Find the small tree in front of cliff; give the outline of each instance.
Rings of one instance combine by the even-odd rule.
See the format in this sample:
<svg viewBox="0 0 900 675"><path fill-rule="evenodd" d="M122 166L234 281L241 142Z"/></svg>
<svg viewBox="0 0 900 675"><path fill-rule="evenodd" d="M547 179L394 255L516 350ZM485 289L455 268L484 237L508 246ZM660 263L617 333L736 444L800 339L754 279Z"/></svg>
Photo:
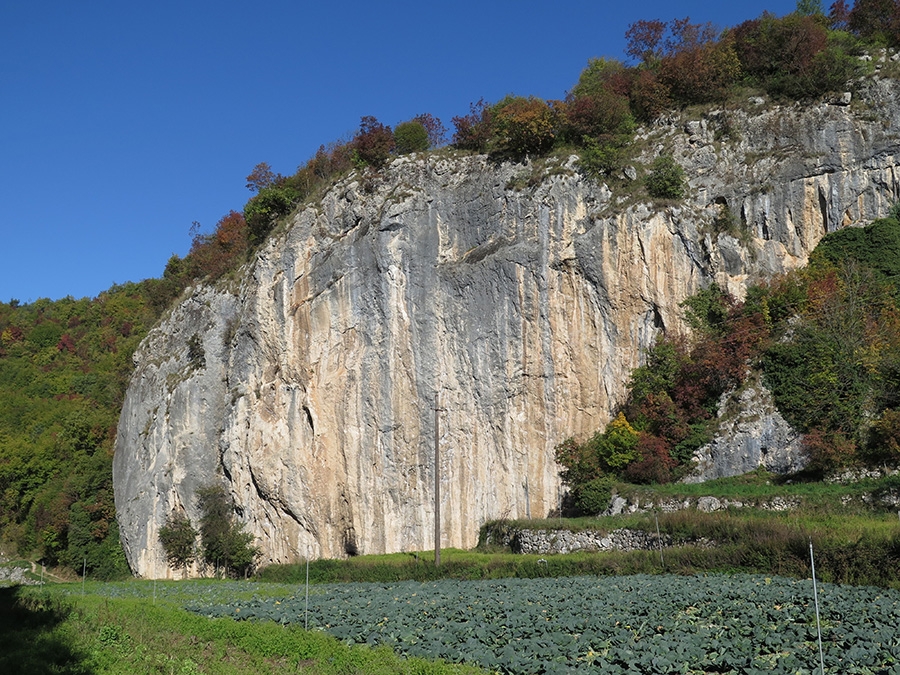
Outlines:
<svg viewBox="0 0 900 675"><path fill-rule="evenodd" d="M167 520L165 525L159 530L159 539L165 552L167 561L172 568L186 570L196 559L196 541L198 532L191 524L187 516L182 513L173 513Z"/></svg>
<svg viewBox="0 0 900 675"><path fill-rule="evenodd" d="M201 513L200 529L202 553L204 561L232 576L248 575L260 550L253 545L253 535L245 532L242 524L233 522L231 503L223 487L219 485L211 485L199 489L197 495L198 503Z"/></svg>

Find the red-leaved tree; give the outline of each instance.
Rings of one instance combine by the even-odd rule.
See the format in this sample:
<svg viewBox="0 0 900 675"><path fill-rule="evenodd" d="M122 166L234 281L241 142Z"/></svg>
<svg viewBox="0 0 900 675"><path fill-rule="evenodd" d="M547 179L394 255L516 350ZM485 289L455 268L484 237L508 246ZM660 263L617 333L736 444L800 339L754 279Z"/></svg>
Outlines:
<svg viewBox="0 0 900 675"><path fill-rule="evenodd" d="M353 149L357 161L377 169L384 165L394 148L394 140L393 133L389 127L381 123L374 116L363 116L361 120L359 129L353 141Z"/></svg>

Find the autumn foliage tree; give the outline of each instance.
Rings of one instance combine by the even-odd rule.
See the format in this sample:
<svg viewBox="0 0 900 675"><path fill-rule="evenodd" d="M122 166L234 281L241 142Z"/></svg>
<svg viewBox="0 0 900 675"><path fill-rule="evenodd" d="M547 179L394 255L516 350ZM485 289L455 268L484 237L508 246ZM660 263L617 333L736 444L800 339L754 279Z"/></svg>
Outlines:
<svg viewBox="0 0 900 675"><path fill-rule="evenodd" d="M549 150L553 145L556 134L556 127L553 111L543 100L533 97L524 97L508 96L493 106L491 111L492 141L491 152L499 157L518 159L531 155L539 155Z"/></svg>
<svg viewBox="0 0 900 675"><path fill-rule="evenodd" d="M741 23L729 32L744 74L750 81L763 87L772 95L795 98L818 95L842 86L848 80L860 73L862 67L855 54L856 48L853 41L828 32L821 17L796 13L779 18L765 12L761 17Z"/></svg>
<svg viewBox="0 0 900 675"><path fill-rule="evenodd" d="M372 116L365 116L361 118L359 129L352 142L354 162L362 166L368 166L377 169L383 166L396 146L392 130Z"/></svg>
<svg viewBox="0 0 900 675"><path fill-rule="evenodd" d="M660 82L668 87L670 97L682 105L705 103L724 100L738 80L741 71L739 62L731 40L701 43L679 49L661 60L658 71Z"/></svg>
<svg viewBox="0 0 900 675"><path fill-rule="evenodd" d="M895 0L856 0L847 17L848 28L853 32L861 37L880 43L894 45L900 44L900 3Z"/></svg>
<svg viewBox="0 0 900 675"><path fill-rule="evenodd" d="M692 327L691 338L673 336L661 338L647 353L646 363L633 371L627 403L606 429L580 444L570 439L557 447L557 460L563 467L562 478L572 488L576 503L583 485L604 476L641 483L671 481L684 473L697 449L710 440L720 400L725 393L740 386L747 376L750 365L765 346L768 331L758 303L750 305L739 302L714 284L684 302L686 322Z"/></svg>
<svg viewBox="0 0 900 675"><path fill-rule="evenodd" d="M195 232L188 258L190 262L192 276L216 279L243 261L249 246L250 231L242 213L231 211L219 220L213 232L209 234Z"/></svg>
<svg viewBox="0 0 900 675"><path fill-rule="evenodd" d="M246 178L247 182L247 188L256 193L275 184L279 180L284 178L275 174L268 163L263 162L256 165L251 172Z"/></svg>
<svg viewBox="0 0 900 675"><path fill-rule="evenodd" d="M663 41L667 31L667 23L657 19L650 20L642 19L630 24L625 34L626 44L625 53L646 66L651 66L663 56Z"/></svg>
<svg viewBox="0 0 900 675"><path fill-rule="evenodd" d="M413 121L417 122L422 125L426 131L428 138L430 148L436 148L442 146L446 141L447 130L440 119L429 113L422 113L413 118Z"/></svg>
<svg viewBox="0 0 900 675"><path fill-rule="evenodd" d="M492 107L481 98L478 102L470 104L470 110L468 114L460 116L455 116L451 119L455 129L452 141L453 145L459 149L480 152L486 151L491 138L492 130Z"/></svg>

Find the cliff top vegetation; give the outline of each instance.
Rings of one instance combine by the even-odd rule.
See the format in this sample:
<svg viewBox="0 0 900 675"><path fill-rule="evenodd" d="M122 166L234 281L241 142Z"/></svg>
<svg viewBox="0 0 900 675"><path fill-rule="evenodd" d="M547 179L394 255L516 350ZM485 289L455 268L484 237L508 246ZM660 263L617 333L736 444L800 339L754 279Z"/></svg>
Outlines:
<svg viewBox="0 0 900 675"><path fill-rule="evenodd" d="M232 212L222 218L209 235L196 232L187 260L172 259L166 273L183 284L206 275L215 279L246 260L247 252L261 243L278 222L339 177L354 169L367 172L372 180L394 156L449 147L457 150L485 153L497 161L523 161L558 151L578 154L580 170L592 177L606 176L623 169L639 125L648 125L673 110L710 105L742 105L749 95L764 95L776 102L812 99L852 88L854 81L874 71L871 52L900 47L900 4L892 0L857 0L851 5L842 0L831 5L827 14L818 0L800 0L795 12L782 17L767 13L721 31L709 23L693 23L688 17L667 22L656 19L636 21L626 32L628 63L613 59L592 58L563 99L546 101L533 96L509 95L496 102L480 101L470 104L469 112L452 118L452 135L438 118L424 112L391 128L370 115L364 117L351 140L324 145L290 177L276 174L266 162L256 165L246 181L253 194L240 213ZM663 155L645 177L647 194L655 199L680 199L685 189L679 166ZM889 75L894 61L880 75Z"/></svg>

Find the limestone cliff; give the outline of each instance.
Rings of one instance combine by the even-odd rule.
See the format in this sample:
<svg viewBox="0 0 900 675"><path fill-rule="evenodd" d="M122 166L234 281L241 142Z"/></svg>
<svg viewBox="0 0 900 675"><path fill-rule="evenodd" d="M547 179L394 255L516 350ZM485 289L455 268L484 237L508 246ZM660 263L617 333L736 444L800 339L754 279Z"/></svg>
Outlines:
<svg viewBox="0 0 900 675"><path fill-rule="evenodd" d="M680 301L714 279L740 297L747 283L802 265L824 232L882 216L900 188L900 90L890 81L881 79L854 100L781 108L750 102L745 110L711 111L696 119L674 118L640 133L638 173L660 150L674 155L689 176L689 197L679 204L654 204L643 196L639 181L602 184L577 174L573 158L543 165L494 165L484 157L442 153L398 158L378 176L352 174L297 214L267 242L236 282L193 289L150 334L135 356L136 368L119 424L114 467L116 502L123 543L131 566L141 576L169 576L156 534L170 512L180 508L196 522L195 489L214 480L225 480L239 516L262 549L262 562L428 548L433 540L433 443L435 394L440 393L443 546L474 546L479 525L488 518L544 516L558 507L561 488L552 448L568 436L582 437L604 425L622 396L630 372L658 331L679 329Z"/></svg>

